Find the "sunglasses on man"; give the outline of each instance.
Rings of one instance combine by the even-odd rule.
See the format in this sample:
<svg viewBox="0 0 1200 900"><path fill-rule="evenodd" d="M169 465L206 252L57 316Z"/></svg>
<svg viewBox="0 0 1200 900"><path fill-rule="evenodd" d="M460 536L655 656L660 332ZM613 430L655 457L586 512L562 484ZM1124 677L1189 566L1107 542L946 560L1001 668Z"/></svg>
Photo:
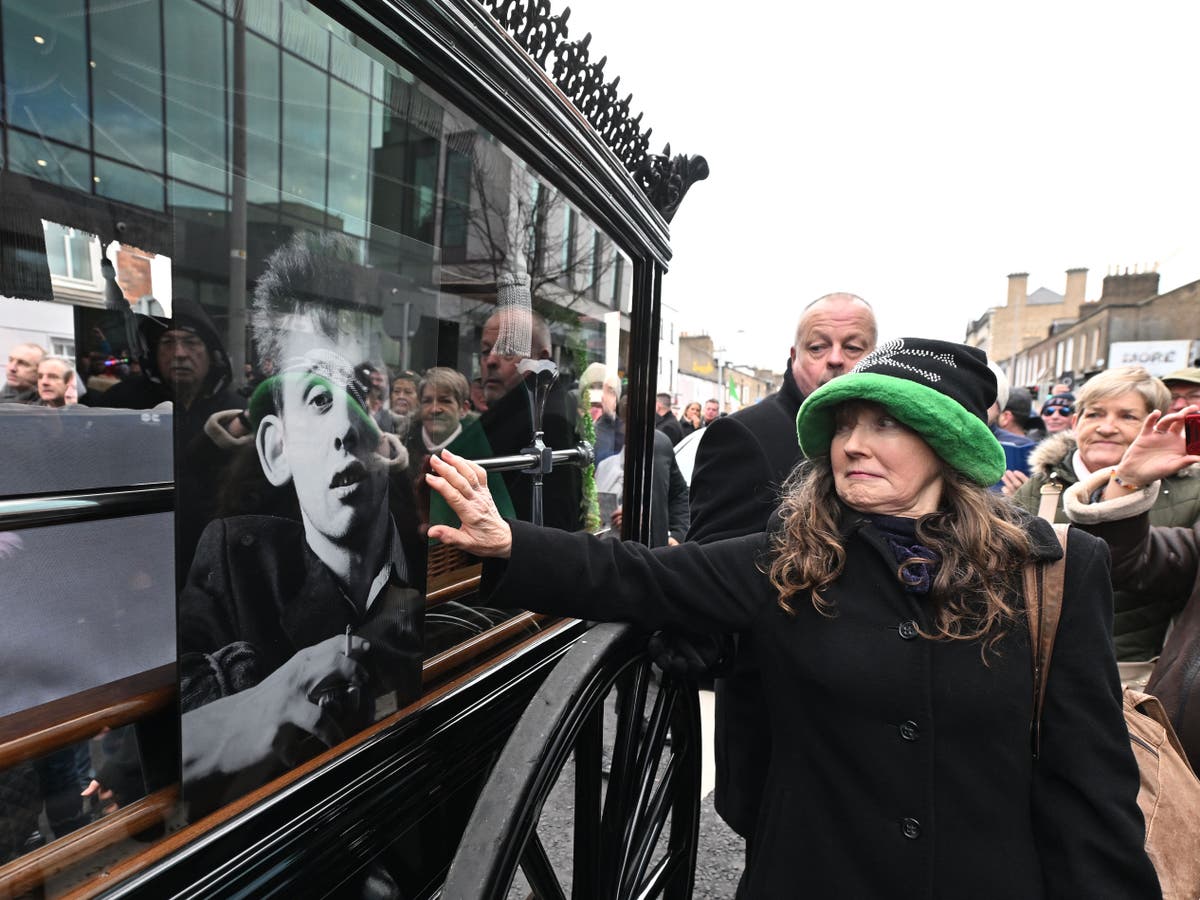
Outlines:
<svg viewBox="0 0 1200 900"><path fill-rule="evenodd" d="M1056 415L1064 417L1068 417L1074 414L1074 408L1070 406L1060 406L1051 407L1043 410L1041 414L1043 418L1047 416Z"/></svg>

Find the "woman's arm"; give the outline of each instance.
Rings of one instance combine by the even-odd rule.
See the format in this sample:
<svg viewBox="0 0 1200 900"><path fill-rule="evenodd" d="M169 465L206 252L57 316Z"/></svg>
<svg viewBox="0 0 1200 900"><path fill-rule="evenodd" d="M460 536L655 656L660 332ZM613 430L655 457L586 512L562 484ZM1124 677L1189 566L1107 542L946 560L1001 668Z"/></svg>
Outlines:
<svg viewBox="0 0 1200 900"><path fill-rule="evenodd" d="M1132 898L1160 898L1156 874L1144 848L1144 824L1137 802L1139 775L1123 717L1120 688L1111 636L1113 611L1105 549L1100 542L1073 529L1068 546L1063 611L1048 674L1046 701L1042 718L1041 755L1033 764L1032 816L1047 897Z"/></svg>
<svg viewBox="0 0 1200 900"><path fill-rule="evenodd" d="M485 562L482 588L493 603L592 620L628 622L647 630L674 628L706 633L748 630L756 613L770 604L769 582L755 567L755 557L765 544L762 536L748 536L705 545L688 543L653 550L637 543L602 540L591 535L538 527L522 522L512 522L512 553L506 563Z"/></svg>
<svg viewBox="0 0 1200 900"><path fill-rule="evenodd" d="M431 487L439 492L460 518L462 527L432 526L429 536L479 556L508 562L485 564L483 589L494 595L491 602L588 619L629 622L650 630L671 626L709 632L744 630L772 596L766 577L755 566L766 541L761 534L703 545L687 544L652 551L640 544L605 541L584 533L569 533L501 519L488 493L482 468L446 452L443 459L430 458L434 474L427 476Z"/></svg>

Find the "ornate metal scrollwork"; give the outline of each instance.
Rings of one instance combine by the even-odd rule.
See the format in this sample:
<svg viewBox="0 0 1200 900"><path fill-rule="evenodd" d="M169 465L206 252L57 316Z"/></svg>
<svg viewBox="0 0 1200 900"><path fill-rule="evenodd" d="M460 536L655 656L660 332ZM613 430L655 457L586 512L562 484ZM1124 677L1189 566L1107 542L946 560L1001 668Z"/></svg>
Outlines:
<svg viewBox="0 0 1200 900"><path fill-rule="evenodd" d="M666 145L661 155L649 153L651 129L642 130L642 114L631 115L632 93L621 98L618 92L620 77L607 81L604 76L605 56L593 63L589 53L591 34L578 41L569 40L569 7L560 15L553 15L549 0L480 0L496 20L551 77L623 163L665 219L669 222L690 185L709 176L708 164L702 156L670 155L670 144Z"/></svg>

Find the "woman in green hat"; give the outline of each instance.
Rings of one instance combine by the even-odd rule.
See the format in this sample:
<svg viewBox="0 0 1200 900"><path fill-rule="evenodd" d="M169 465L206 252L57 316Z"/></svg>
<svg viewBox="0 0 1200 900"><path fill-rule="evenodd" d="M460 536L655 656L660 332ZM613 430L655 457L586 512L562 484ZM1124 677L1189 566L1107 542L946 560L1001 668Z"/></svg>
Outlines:
<svg viewBox="0 0 1200 900"><path fill-rule="evenodd" d="M454 456L434 461L430 481L464 522L460 529L433 528L429 535L488 559L483 587L508 603L581 618L631 622L648 630L672 627L753 633L772 722L772 754L745 895L754 898L793 897L1147 898L1160 896L1156 875L1143 849L1143 821L1136 802L1139 778L1125 728L1111 640L1111 599L1104 547L1088 535L1072 533L1066 560L1066 595L1048 684L1039 757L1031 752L1032 665L1020 578L1027 562L1062 558L1054 531L987 490L1002 474L1005 455L985 423L997 386L982 351L937 340L903 339L883 344L852 371L812 392L797 415L798 438L807 458L785 485L778 528L768 534L655 550L506 521L495 513L482 468Z"/></svg>

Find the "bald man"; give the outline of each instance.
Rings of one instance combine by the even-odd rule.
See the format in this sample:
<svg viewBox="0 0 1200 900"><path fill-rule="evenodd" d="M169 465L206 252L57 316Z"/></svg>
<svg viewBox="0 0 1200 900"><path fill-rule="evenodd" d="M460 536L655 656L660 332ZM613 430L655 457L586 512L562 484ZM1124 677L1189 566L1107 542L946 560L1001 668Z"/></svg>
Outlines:
<svg viewBox="0 0 1200 900"><path fill-rule="evenodd" d="M36 344L26 342L15 345L9 352L6 368L6 382L0 394L0 402L34 403L38 401L37 383L38 379L38 365L45 356L45 350Z"/></svg>
<svg viewBox="0 0 1200 900"><path fill-rule="evenodd" d="M546 322L537 312L508 307L499 309L485 322L480 335L480 355L483 391L488 407L479 420L493 453L503 455L518 453L531 445L534 437L529 388L519 366L525 356L512 352L515 347L529 346L529 359L548 360L552 356L552 335ZM542 496L544 525L577 531L581 525L582 476L579 467L571 465L555 465L552 471L544 476ZM569 449L578 443L576 403L560 382L555 382L547 396L543 412L543 441L552 449ZM523 472L503 472L503 478L518 518L527 521L532 519L532 478Z"/></svg>
<svg viewBox="0 0 1200 900"><path fill-rule="evenodd" d="M831 293L809 303L800 316L781 389L759 403L708 424L698 449L691 487L691 524L687 539L703 543L764 531L778 501L780 487L802 457L797 439L795 417L805 397L821 385L847 372L876 345L877 328L873 310L865 300L850 293ZM742 641L728 677L716 678L716 810L735 832L749 839L757 817L770 758L770 736L762 685L752 645ZM754 849L747 841L747 861Z"/></svg>

